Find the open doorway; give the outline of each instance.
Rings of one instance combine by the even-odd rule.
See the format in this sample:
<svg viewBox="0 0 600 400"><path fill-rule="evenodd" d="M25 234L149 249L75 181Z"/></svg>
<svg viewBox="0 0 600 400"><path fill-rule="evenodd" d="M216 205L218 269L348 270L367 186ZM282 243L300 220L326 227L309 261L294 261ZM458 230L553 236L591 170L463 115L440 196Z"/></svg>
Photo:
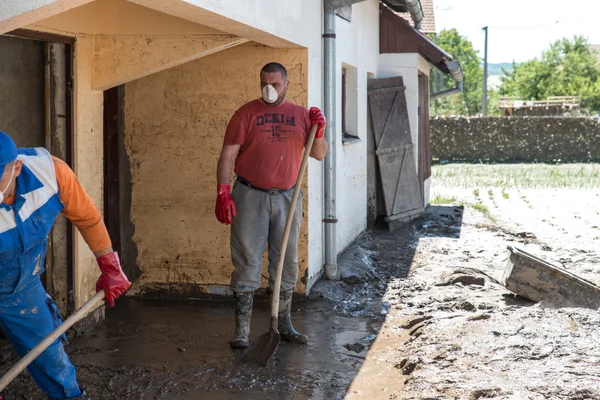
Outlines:
<svg viewBox="0 0 600 400"><path fill-rule="evenodd" d="M54 155L72 166L72 76L73 38L25 30L16 30L0 36L0 88L0 129L12 136L18 147L45 147ZM59 216L50 235L45 267L42 282L63 313L72 313L74 306L73 289L72 228L66 218Z"/></svg>

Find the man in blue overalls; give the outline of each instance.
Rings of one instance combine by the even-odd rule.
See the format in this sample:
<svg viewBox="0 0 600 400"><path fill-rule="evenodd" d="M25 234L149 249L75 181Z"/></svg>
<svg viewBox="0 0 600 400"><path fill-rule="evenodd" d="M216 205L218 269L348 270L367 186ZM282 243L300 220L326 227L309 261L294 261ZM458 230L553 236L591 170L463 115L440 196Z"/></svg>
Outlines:
<svg viewBox="0 0 600 400"><path fill-rule="evenodd" d="M118 256L113 250L106 228L100 214L90 198L79 183L72 170L63 162L51 156L45 148L18 149L12 139L0 131L0 327L21 357L33 348L54 330L63 321L54 302L46 292L40 280L47 248L47 238L58 214L62 213L76 226L97 258L101 273L96 286L97 291L104 289L108 305L113 307L115 299L124 293L131 285L121 268ZM52 399L88 399L77 383L75 370L64 350L64 335L43 352L28 368L29 373L40 388Z"/></svg>

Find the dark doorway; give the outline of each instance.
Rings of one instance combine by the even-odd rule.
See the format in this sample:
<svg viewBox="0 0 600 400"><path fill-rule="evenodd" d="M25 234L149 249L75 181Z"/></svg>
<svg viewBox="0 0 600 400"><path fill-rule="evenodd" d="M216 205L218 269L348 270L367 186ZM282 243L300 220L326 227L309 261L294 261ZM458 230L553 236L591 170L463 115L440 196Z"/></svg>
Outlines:
<svg viewBox="0 0 600 400"><path fill-rule="evenodd" d="M121 251L120 237L121 235L119 183L119 155L120 141L122 138L122 86L109 89L104 92L104 215L105 223L113 245L113 249L120 253Z"/></svg>
<svg viewBox="0 0 600 400"><path fill-rule="evenodd" d="M123 269L131 281L141 275L141 271L137 265L137 248L133 240L134 228L130 218L131 202L131 174L129 160L125 146L125 87L121 85L104 91L104 215L105 223L113 245L113 249L119 253Z"/></svg>

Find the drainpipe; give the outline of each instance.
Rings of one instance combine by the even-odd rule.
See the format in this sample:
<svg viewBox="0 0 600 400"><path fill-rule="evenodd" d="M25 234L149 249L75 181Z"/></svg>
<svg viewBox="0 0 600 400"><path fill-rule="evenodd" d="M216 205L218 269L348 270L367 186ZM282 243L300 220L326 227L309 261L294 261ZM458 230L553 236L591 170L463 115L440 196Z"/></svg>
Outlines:
<svg viewBox="0 0 600 400"><path fill-rule="evenodd" d="M462 92L463 90L464 75L461 67L459 61L446 61L445 63L449 73L456 82L456 87L431 94L430 97L431 100L437 99L453 95Z"/></svg>
<svg viewBox="0 0 600 400"><path fill-rule="evenodd" d="M325 132L325 137L327 141L329 150L324 161L324 212L325 236L324 240L325 254L325 277L330 280L340 280L340 273L337 262L336 224L338 220L336 214L336 194L337 174L336 165L337 137L336 78L337 74L336 51L335 14L336 10L366 0L324 0L324 113L328 121Z"/></svg>
<svg viewBox="0 0 600 400"><path fill-rule="evenodd" d="M406 0L405 2L407 11L409 12L414 23L415 29L421 29L421 23L424 17L424 13L423 12L420 0Z"/></svg>
<svg viewBox="0 0 600 400"><path fill-rule="evenodd" d="M424 17L424 14L421 3L421 0L382 0L384 4L390 8L395 12L403 12L405 11L409 13L416 29L421 29L421 23Z"/></svg>

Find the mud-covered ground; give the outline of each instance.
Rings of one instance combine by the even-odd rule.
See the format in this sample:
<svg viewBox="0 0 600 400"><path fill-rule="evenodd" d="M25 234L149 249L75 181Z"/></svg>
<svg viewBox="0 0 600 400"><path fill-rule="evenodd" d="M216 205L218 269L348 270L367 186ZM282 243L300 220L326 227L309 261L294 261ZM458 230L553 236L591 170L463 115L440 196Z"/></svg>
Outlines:
<svg viewBox="0 0 600 400"><path fill-rule="evenodd" d="M299 346L282 343L268 368L254 368L236 363L240 354L228 348L234 326L230 299L188 302L143 302L127 299L107 313L107 321L90 336L72 339L68 349L83 384L94 399L466 399L600 399L600 318L596 310L551 307L512 295L499 283L507 261L509 244L550 260L593 282L600 283L600 181L557 174L562 180L534 186L549 173L535 170L527 183L520 171L513 182L488 176L469 180L469 173L456 166L436 166L430 205L424 218L392 232L374 229L363 235L340 257L342 281L321 281L313 288L309 301L296 301L293 314L296 327L310 335L309 345ZM24 373L3 394L5 399L39 399L43 397ZM265 300L258 300L253 318L252 337L268 330L268 306ZM0 374L17 359L5 344L0 350Z"/></svg>
<svg viewBox="0 0 600 400"><path fill-rule="evenodd" d="M584 167L558 166L467 166L438 166L438 175L451 172L456 176L437 180L432 189L433 204L428 208L424 221L404 231L383 234L371 232L357 248L379 264L388 265L399 259L400 266L390 277L382 301L390 306L390 311L375 343L382 341L382 346L372 350L363 369L376 370L380 385L376 387L367 383L374 379L356 381L348 397L426 399L600 399L600 316L596 310L551 307L515 296L499 284L508 258L507 245L524 249L600 285L600 185L598 164ZM406 254L413 254L408 279L403 279L400 267ZM470 168L478 169L487 179L469 178ZM389 378L393 373L404 382L403 388ZM456 177L466 182L456 184Z"/></svg>
<svg viewBox="0 0 600 400"><path fill-rule="evenodd" d="M77 369L81 385L95 399L121 400L128 399L341 399L364 361L350 345L359 346L371 342L376 333L368 317L350 317L331 312L331 306L324 301L295 301L294 320L296 328L309 335L310 344L302 346L282 342L267 368L237 363L242 351L233 351L229 345L233 332L233 311L230 299L187 302L145 302L124 298L115 309L107 310L107 321L95 330L91 336L73 339L66 348ZM27 374L23 374L3 392L4 400L23 399L45 399ZM253 338L268 331L269 313L267 302L260 299L256 301L251 333ZM17 360L5 345L0 351L0 374Z"/></svg>

